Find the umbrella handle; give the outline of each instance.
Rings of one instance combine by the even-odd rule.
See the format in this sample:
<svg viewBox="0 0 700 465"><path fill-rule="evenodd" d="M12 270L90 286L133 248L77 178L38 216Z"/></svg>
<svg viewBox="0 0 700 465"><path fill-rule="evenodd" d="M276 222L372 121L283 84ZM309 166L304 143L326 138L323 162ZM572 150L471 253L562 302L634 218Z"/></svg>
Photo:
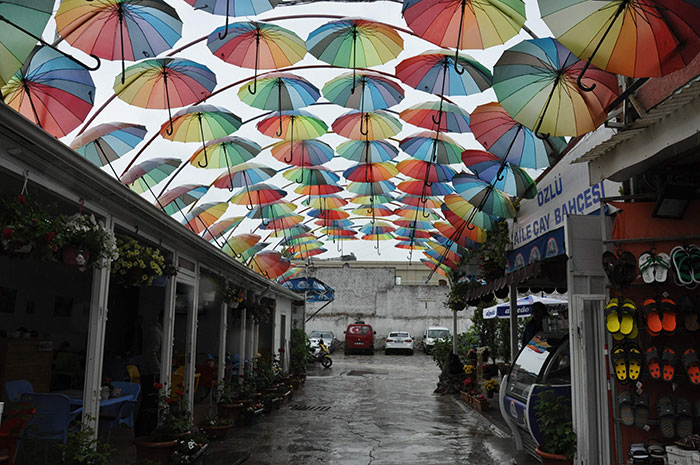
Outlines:
<svg viewBox="0 0 700 465"><path fill-rule="evenodd" d="M253 86L252 90L249 83L248 90L251 95L256 94L257 90L257 80L258 72L259 54L260 32L259 27L256 32L256 50L254 70L254 79Z"/></svg>
<svg viewBox="0 0 700 465"><path fill-rule="evenodd" d="M224 156L226 161L227 166L227 170L229 178L229 184L228 188L229 192L233 192L233 182L231 170L228 155L227 149L227 145L225 142L223 145L224 152Z"/></svg>
<svg viewBox="0 0 700 465"><path fill-rule="evenodd" d="M366 113L362 113L362 117L361 118L359 131L361 135L366 136L368 136L369 130L369 128L366 123L364 126L363 123L365 119L369 120L369 115Z"/></svg>
<svg viewBox="0 0 700 465"><path fill-rule="evenodd" d="M585 92L590 92L594 90L597 86L598 85L594 83L589 87L584 84L583 85L582 78L583 78L585 73L591 64L590 61L586 61L586 62L579 75L577 78L577 84L579 88L580 89Z"/></svg>
<svg viewBox="0 0 700 465"><path fill-rule="evenodd" d="M377 234L376 246L374 246L374 249L377 250L377 255L381 255L380 251L379 250L380 247L379 242L379 238Z"/></svg>
<svg viewBox="0 0 700 465"><path fill-rule="evenodd" d="M198 120L200 128L200 134L203 147L204 157L204 163L203 165L201 161L202 160L198 161L198 166L202 168L206 168L208 165L208 154L207 154L205 141L202 122L202 117L201 113L202 112L198 113Z"/></svg>
<svg viewBox="0 0 700 465"><path fill-rule="evenodd" d="M462 75L465 71L464 67L459 68L458 62L459 56L459 47L461 43L462 34L463 30L463 24L466 7L467 0L462 0L460 20L458 32L458 36L457 43L455 47L454 68L458 75Z"/></svg>
<svg viewBox="0 0 700 465"><path fill-rule="evenodd" d="M220 32L218 35L219 40L222 40L227 36L228 32L229 20L230 4L232 0L226 0L226 18L224 31L223 36Z"/></svg>

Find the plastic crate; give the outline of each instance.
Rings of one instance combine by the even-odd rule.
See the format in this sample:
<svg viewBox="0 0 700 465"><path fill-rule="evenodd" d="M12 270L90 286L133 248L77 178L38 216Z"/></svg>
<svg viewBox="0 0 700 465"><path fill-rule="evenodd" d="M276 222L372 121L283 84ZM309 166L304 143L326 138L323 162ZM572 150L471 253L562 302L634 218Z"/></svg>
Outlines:
<svg viewBox="0 0 700 465"><path fill-rule="evenodd" d="M700 465L700 452L693 452L692 455L692 459L691 461L692 465Z"/></svg>
<svg viewBox="0 0 700 465"><path fill-rule="evenodd" d="M678 447L674 446L666 446L666 452L668 461L668 465L694 465L693 458L694 451L684 450Z"/></svg>

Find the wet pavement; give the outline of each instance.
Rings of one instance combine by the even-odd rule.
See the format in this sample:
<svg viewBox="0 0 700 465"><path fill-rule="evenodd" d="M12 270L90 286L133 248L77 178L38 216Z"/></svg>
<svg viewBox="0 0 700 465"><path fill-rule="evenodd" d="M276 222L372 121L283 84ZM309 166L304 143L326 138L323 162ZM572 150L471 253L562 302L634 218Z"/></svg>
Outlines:
<svg viewBox="0 0 700 465"><path fill-rule="evenodd" d="M294 395L293 400L281 409L258 419L253 426L233 428L227 439L214 447L249 451L252 457L245 463L251 465L274 464L336 464L340 465L373 464L469 464L488 465L516 464L521 465L537 463L528 458L511 456L514 443L480 414L469 408L454 396L441 396L433 394L439 371L430 357L417 353L413 356L391 355L347 356L335 351L331 369L323 369L318 365L310 367L304 387Z"/></svg>

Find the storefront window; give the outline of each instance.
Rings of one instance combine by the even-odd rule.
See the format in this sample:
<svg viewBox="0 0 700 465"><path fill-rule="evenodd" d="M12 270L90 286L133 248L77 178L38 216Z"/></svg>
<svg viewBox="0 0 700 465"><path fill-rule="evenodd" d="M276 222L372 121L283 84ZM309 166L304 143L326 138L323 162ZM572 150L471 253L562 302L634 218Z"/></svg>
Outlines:
<svg viewBox="0 0 700 465"><path fill-rule="evenodd" d="M536 336L521 352L514 364L509 378L508 393L526 401L530 385L541 382L546 367L556 367L549 369L550 377L546 382L554 384L568 384L570 379L568 348L568 343L565 343L566 350L557 350L562 342L561 338L556 339ZM568 377L566 382L554 382L554 379L564 378L564 371ZM547 361L551 359L555 363L547 365Z"/></svg>

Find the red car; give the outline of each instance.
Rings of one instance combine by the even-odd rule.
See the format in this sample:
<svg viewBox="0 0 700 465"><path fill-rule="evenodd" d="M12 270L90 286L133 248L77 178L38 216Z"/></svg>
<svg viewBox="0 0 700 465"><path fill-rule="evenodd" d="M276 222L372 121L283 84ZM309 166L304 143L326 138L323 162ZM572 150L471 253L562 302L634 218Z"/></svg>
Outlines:
<svg viewBox="0 0 700 465"><path fill-rule="evenodd" d="M349 324L347 328L344 332L345 336L345 347L344 351L347 356L354 351L360 351L374 355L374 335L376 333L369 324L366 324L362 321L356 321L355 323Z"/></svg>

